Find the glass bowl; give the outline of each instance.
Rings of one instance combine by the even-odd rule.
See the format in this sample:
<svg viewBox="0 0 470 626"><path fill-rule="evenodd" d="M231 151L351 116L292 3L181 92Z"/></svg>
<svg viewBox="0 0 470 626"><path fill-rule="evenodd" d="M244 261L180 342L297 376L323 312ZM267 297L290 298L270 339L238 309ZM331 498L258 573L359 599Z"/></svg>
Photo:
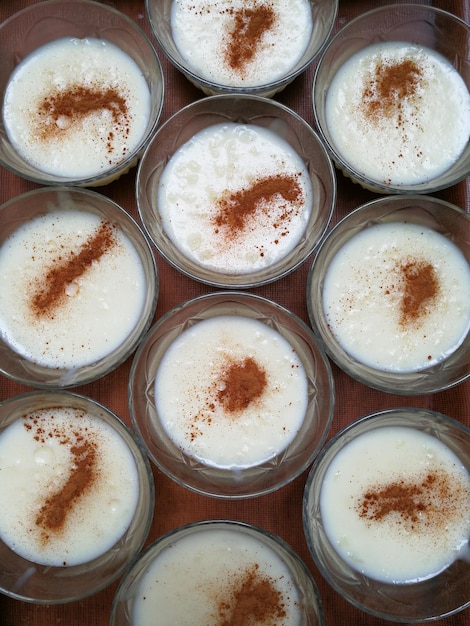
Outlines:
<svg viewBox="0 0 470 626"><path fill-rule="evenodd" d="M453 532L451 521L455 502L468 509L469 497L456 481L449 485L439 479L440 469L437 474L438 495L444 495L443 509L430 507L422 495L411 496L413 503L400 509L400 503L406 502L407 481L419 483L418 476L427 471L432 475L439 466L441 445L452 458L450 474L458 467L470 487L470 430L459 422L434 411L415 408L398 408L367 415L346 427L332 438L317 457L310 471L305 488L303 506L304 531L310 552L318 568L328 582L340 595L358 608L380 619L416 623L445 618L470 606L470 566L468 537L464 535L460 550L453 553L451 562L445 565L434 575L425 576L423 568L420 576L409 575L417 563L430 566L439 549L448 557L443 539ZM363 496L369 482L376 478L373 468L378 469L381 480L393 480L398 473L403 479L396 478L396 499L388 518L377 523L376 534L370 526L365 527L361 552L358 541L360 534L356 512L353 523L349 516L354 498ZM425 504L423 511L429 511L428 543L419 544L417 528L427 527L422 511L414 520L414 530L409 528L410 519L420 504L420 497ZM397 459L403 458L402 445L405 453L414 449L421 461L426 451L434 448L436 456L428 455L418 471L412 453L404 460L408 470L414 465L414 470L407 477ZM383 512L392 500L384 494L391 493L383 484L383 489L375 488L381 497L373 501L373 487L369 504L373 514L378 501L377 513L383 503ZM340 503L334 515L345 523L344 534L339 540L338 525L330 522L332 510L328 505L335 493L338 497L336 502ZM413 567L405 574L391 576L398 561L401 566ZM356 452L349 465L345 464L347 456L345 450ZM390 555L390 549L394 550L397 558L392 555L384 565L384 554ZM342 481L340 465L345 470L344 475L352 479ZM426 439L426 444L412 439L417 436ZM400 436L391 435L395 429L400 429ZM388 544L389 534L393 537L390 548ZM339 482L331 480L334 472ZM469 520L467 512L466 524L468 533ZM348 497L348 489L355 492Z"/></svg>
<svg viewBox="0 0 470 626"><path fill-rule="evenodd" d="M307 281L307 304L309 317L314 331L321 339L328 354L343 371L366 385L390 393L412 395L435 393L463 382L470 376L470 324L469 299L464 296L469 287L470 244L469 240L470 216L459 208L445 201L429 196L389 196L369 202L357 208L345 217L329 232L312 264ZM376 234L378 228L397 228L415 229L408 241L417 244L425 230L428 242L432 234L432 247L429 252L417 251L414 258L411 248L398 248L398 256L392 254L396 231L382 239L384 248L378 253ZM339 263L331 264L341 250L351 250L351 241L360 235L363 239L363 250L350 267L357 274L348 284L349 269L343 266L343 278L329 274L331 267L342 267ZM450 266L449 249L453 250L458 265ZM333 285L337 285L340 299L333 297ZM425 291L431 284L437 293ZM331 291L325 291L326 276ZM369 283L367 271L374 280ZM328 313L324 302L328 299ZM426 288L426 277L431 281ZM461 317L452 317L458 311Z"/></svg>
<svg viewBox="0 0 470 626"><path fill-rule="evenodd" d="M36 159L25 158L23 147L18 151L18 138L13 138L5 123L5 114L0 119L0 164L19 176L43 185L58 185L95 186L108 184L135 166L160 118L164 96L164 79L161 64L154 48L146 35L134 21L112 7L105 4L86 0L47 0L43 2L37 2L13 15L0 25L0 54L2 61L0 72L0 90L4 95L2 99L2 108L5 113L6 103L5 92L14 71L23 60L42 46L61 39L73 39L82 46L93 39L100 39L119 48L138 68L139 81L145 81L149 90L148 119L141 122L142 130L132 139L131 148L122 155L115 156L117 139L129 125L129 116L124 112L124 122L116 113L116 109L123 109L117 96L110 97L114 101L110 103L99 93L92 95L95 103L104 100L101 110L103 119L109 110L116 119L109 136L96 139L103 130L92 131L93 145L86 148L95 151L105 142L113 162L106 164L100 162L88 172L71 169L53 170L50 165L54 153L49 151L44 156L45 165ZM70 114L66 109L64 115L58 117L56 125L63 130L82 122L70 120ZM71 94L77 101L77 106L86 105L85 95L79 93L80 83L71 87ZM77 146L77 142L70 144L70 151L76 154ZM60 100L52 104L56 111L60 111ZM94 89L92 84L84 83L83 89ZM101 124L104 129L108 123L107 117ZM91 64L87 81L94 71ZM42 110L37 96L37 111ZM83 118L87 123L92 112ZM88 160L92 153L88 151L85 156ZM64 159L60 155L56 158L59 162ZM139 102L144 101L139 92ZM21 109L12 105L13 111ZM25 126L25 133L32 132ZM71 141L67 137L66 146ZM64 61L60 67L66 67Z"/></svg>
<svg viewBox="0 0 470 626"><path fill-rule="evenodd" d="M201 99L180 110L159 128L142 157L137 174L136 191L139 214L150 238L162 256L179 271L196 280L217 287L246 288L268 283L287 275L305 261L318 244L330 222L336 199L336 181L334 168L322 144L310 126L290 109L269 99L252 96L233 96L219 95ZM278 216L279 223L252 241L250 228L260 229L263 216L256 214L254 228L251 221L242 231L244 242L235 241L235 245L213 234L210 213L204 206L194 208L194 203L190 204L181 218L175 217L172 224L162 218L159 191L164 188L161 181L169 161L182 145L187 154L191 138L200 133L211 132L219 124L226 125L239 124L242 128L255 129L258 134L246 146L237 135L233 155L229 149L220 147L220 163L226 163L228 170L217 174L218 161L209 155L206 161L215 172L208 184L212 195L208 195L207 204L224 201L226 193L219 181L226 180L230 191L237 192L247 177L253 176L252 170L245 172L239 181L234 175L236 164L253 156L250 151L260 145L271 149L262 133L270 130L269 141L282 140L280 153L267 160L279 175L290 171L290 164L284 165L277 160L282 153L301 160L298 165L304 169L303 179L312 189L312 207L305 226L297 226L297 220ZM187 235L182 227L193 212L201 221ZM262 167L266 167L260 157L263 153L260 149L253 162L257 177L262 178ZM286 246L282 231L285 227L297 233L290 238L290 249ZM203 227L209 230L203 246L194 244ZM233 259L244 258L246 245L248 261L241 267L233 266ZM272 238L280 239L284 249L272 251ZM266 241L267 254L260 255L260 246ZM214 246L222 245L223 261ZM175 186L178 178L174 175L169 179ZM193 193L192 188L186 185L185 193ZM205 138L200 145L211 145ZM201 169L200 180L206 174ZM178 213L177 204L172 216ZM216 139L222 143L226 139Z"/></svg>
<svg viewBox="0 0 470 626"><path fill-rule="evenodd" d="M84 396L62 391L35 391L10 398L0 404L0 444L2 448L1 494L4 499L10 500L4 510L14 510L14 500L20 508L18 522L12 514L2 516L0 591L14 599L41 604L55 604L77 601L101 590L118 578L141 549L148 534L153 516L155 502L153 476L147 457L135 435L117 416L100 404ZM79 516L85 512L99 519L89 522ZM90 476L98 463L94 476L100 475L98 488ZM76 460L75 471L69 476L68 466ZM33 541L24 543L24 535L33 537ZM33 484L28 495L26 486L31 480ZM92 455L99 449L99 463ZM51 537L56 546L48 547ZM118 494L116 488L123 486L122 493ZM63 515L54 517L55 509ZM58 421L64 411L64 422ZM45 504L40 500L45 491ZM27 528L30 515L32 527ZM87 420L82 426L79 420ZM104 496L105 502L97 502Z"/></svg>
<svg viewBox="0 0 470 626"><path fill-rule="evenodd" d="M177 483L202 494L222 498L247 498L269 493L287 484L307 468L319 450L331 426L334 402L334 384L329 363L309 328L293 314L280 306L262 297L236 292L216 292L187 301L172 309L151 328L134 357L129 380L130 409L133 426L143 442L153 463ZM165 394L159 395L165 379L163 371L176 387L165 398L170 401L184 399L187 391L196 404L180 414L188 417L179 433L177 425L171 422L171 410L164 404ZM288 366L285 379L268 366L271 362ZM186 381L185 359L192 373L202 376L193 383ZM261 377L260 371L266 374L266 385L255 387ZM178 343L183 348L181 363L175 347ZM181 343L181 336L188 341L195 335L197 343ZM286 402L287 395L297 389L299 394ZM283 379L278 388L276 375ZM173 375L175 365L181 376ZM275 399L274 405L268 405L270 397ZM276 351L269 352L270 346L277 346ZM165 356L165 368L159 368ZM252 437L252 428L259 435ZM220 333L220 321L225 322ZM203 345L196 349L202 337ZM157 373L159 386L156 393Z"/></svg>
<svg viewBox="0 0 470 626"><path fill-rule="evenodd" d="M390 42L402 42L405 46L412 43L420 52L424 48L435 52L461 74L463 92L470 89L470 25L452 14L432 6L404 3L379 7L360 15L348 23L330 40L317 65L313 85L313 111L319 133L338 168L355 182L376 193L404 194L431 193L455 184L470 174L469 110L466 105L467 122L461 125L461 132L468 135L461 146L460 137L456 138L456 144L445 145L441 140L450 138L450 128L445 128L445 121L450 120L456 126L453 97L455 86L441 86L441 93L445 93L446 117L437 113L420 124L430 129L431 143L421 142L419 150L405 137L406 133L414 138L415 118L411 118L411 127L407 121L401 133L402 122L409 110L413 112L420 109L419 101L427 98L426 92L417 94L418 104L416 108L413 89L408 93L404 85L407 79L413 86L416 80L414 60L409 67L398 61L396 82L390 81L385 69L377 81L362 79L361 69L356 68L351 86L364 85L363 93L348 94L338 107L343 119L350 119L351 129L356 128L356 122L363 119L358 114L361 107L370 102L364 118L366 126L360 125L349 146L344 143L350 133L341 131L338 124L329 123L331 86L340 69L356 54L360 55L367 47L375 44L389 46ZM379 146L380 131L371 135L371 129L396 113L396 128L382 131L386 140L383 147ZM442 155L449 151L449 161L440 167L432 160L439 148ZM385 113L381 110L390 99L388 89L392 100L400 90L400 104L397 112L393 103ZM408 153L411 162L405 173L398 168ZM373 99L376 87L384 90L385 95L380 91L381 103ZM363 162L366 154L376 155L376 151L370 148L377 146L377 156L371 158L371 163ZM407 181L402 175L417 172L423 174ZM381 154L387 155L390 148L390 161L382 163ZM350 112L343 110L347 102L355 102ZM392 135L399 146L392 151ZM383 117L378 121L373 115L378 112ZM337 78L337 85L348 83ZM406 68L402 75L398 73L399 68ZM455 153L456 159L453 163L450 155ZM427 84L425 77L420 84ZM426 159L423 164L423 149Z"/></svg>
<svg viewBox="0 0 470 626"><path fill-rule="evenodd" d="M94 191L72 187L44 187L20 195L6 202L0 209L0 270L2 286L0 297L0 373L20 383L41 388L63 388L85 384L106 375L129 357L150 325L156 308L159 282L155 260L150 244L133 218L113 201ZM60 220L54 225L57 215Z"/></svg>
<svg viewBox="0 0 470 626"><path fill-rule="evenodd" d="M296 623L300 626L322 626L324 622L321 600L315 583L305 564L282 539L258 527L235 521L213 520L193 523L170 531L148 547L132 565L121 582L114 598L110 626L129 626L136 623L147 626L153 623L151 612L158 608L162 626L177 623L181 626L197 623L218 623L217 618L229 624L243 616L243 623L251 623L251 617L257 609L262 615L262 619L279 625ZM145 618L144 604L150 605L150 611ZM158 571L161 566L166 574ZM145 594L145 604L141 601Z"/></svg>
<svg viewBox="0 0 470 626"><path fill-rule="evenodd" d="M311 16L312 26L309 34L306 28L305 33L306 40L304 49L297 40L290 42L289 48L279 51L281 70L277 67L263 66L263 74L259 80L243 76L238 77L231 72L227 73L227 66L223 63L224 39L228 39L231 23L236 20L232 13L240 15L243 4L239 2L227 2L221 6L221 2L212 2L209 6L193 3L185 7L182 3L181 14L185 21L196 25L198 18L194 19L198 9L206 9L198 14L202 28L200 41L196 44L194 52L190 52L191 41L178 43L178 35L175 39L172 21L176 4L175 0L146 0L146 9L151 28L159 45L172 64L191 82L208 95L242 93L269 97L281 90L308 67L318 55L329 37L335 22L338 8L338 0L306 1L304 20L300 19L291 27L300 39L302 30ZM270 53L280 45L280 40L273 36L268 42ZM241 48L241 58L244 56L243 36L240 32L237 38L237 47ZM206 32L219 32L219 39L207 38ZM291 57L292 62L285 62L287 54ZM242 24L250 22L246 17L241 20ZM268 21L265 15L262 19L264 25ZM214 50L207 51L207 47L216 46ZM190 31L195 34L200 32L195 28ZM231 10L233 19L227 18ZM200 59L197 52L201 50ZM208 58L212 60L208 66ZM205 22L209 16L209 23ZM257 46L250 46L251 50ZM202 55L205 46L206 50Z"/></svg>

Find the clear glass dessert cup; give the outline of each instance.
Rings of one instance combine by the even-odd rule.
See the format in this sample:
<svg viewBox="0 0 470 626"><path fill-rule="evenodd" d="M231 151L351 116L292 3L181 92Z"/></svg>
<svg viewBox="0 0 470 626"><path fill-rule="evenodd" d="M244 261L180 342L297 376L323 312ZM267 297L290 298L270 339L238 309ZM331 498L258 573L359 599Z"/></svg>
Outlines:
<svg viewBox="0 0 470 626"><path fill-rule="evenodd" d="M130 241L141 261L145 283L145 293L141 314L127 336L118 346L94 361L75 367L49 367L28 358L15 349L7 339L4 332L0 327L0 373L20 383L39 388L65 388L86 384L104 376L119 366L134 352L141 338L149 328L155 312L158 297L159 281L158 272L152 248L137 222L122 208L113 201L103 195L91 190L74 187L42 187L13 198L0 207L0 248L11 234L32 219L56 211L81 211L97 215L102 219L116 225Z"/></svg>
<svg viewBox="0 0 470 626"><path fill-rule="evenodd" d="M57 604L77 601L96 593L109 585L122 574L130 563L141 550L149 532L154 512L155 500L153 476L147 456L138 439L127 425L108 409L97 402L84 396L65 391L35 391L16 396L0 403L0 433L13 423L29 413L43 409L66 407L82 411L103 421L119 435L128 449L136 466L139 488L135 512L127 529L116 543L104 553L89 561L79 564L61 567L38 564L24 558L10 548L4 541L0 539L0 555L2 566L0 573L0 592L14 599L39 604Z"/></svg>
<svg viewBox="0 0 470 626"><path fill-rule="evenodd" d="M338 0L323 0L317 1L309 0L310 9L312 18L312 30L308 44L302 55L291 69L285 75L274 81L254 86L231 86L218 83L200 75L182 55L174 40L171 23L171 13L174 0L146 0L146 9L149 22L154 35L160 47L171 63L192 83L207 95L214 95L223 93L230 94L240 93L270 97L283 89L298 76L306 70L320 53L329 37L334 25L338 8Z"/></svg>
<svg viewBox="0 0 470 626"><path fill-rule="evenodd" d="M126 155L122 161L91 176L81 177L70 177L42 171L23 158L11 143L6 130L3 115L0 120L0 164L20 177L45 185L101 186L110 183L135 166L159 121L163 105L164 93L164 77L160 61L152 44L141 28L131 19L111 6L90 0L47 0L37 2L13 15L0 25L0 56L2 60L0 68L0 92L3 98L7 84L13 71L22 60L41 46L61 38L96 38L106 40L122 50L138 65L150 91L151 110L144 134L136 147Z"/></svg>
<svg viewBox="0 0 470 626"><path fill-rule="evenodd" d="M357 437L383 427L400 427L416 429L435 437L446 446L459 458L466 470L470 473L470 430L458 421L437 412L416 408L398 408L367 415L338 432L327 444L314 461L306 483L303 502L303 521L306 540L311 554L319 570L327 581L342 597L361 610L379 619L390 620L397 623L419 623L445 618L470 606L470 545L464 557L453 562L436 576L418 582L404 583L393 583L376 580L355 569L341 557L327 535L320 505L320 498L324 477L330 463L343 448Z"/></svg>
<svg viewBox="0 0 470 626"><path fill-rule="evenodd" d="M470 69L468 60L470 52L470 26L453 14L426 4L422 5L405 3L382 6L362 14L349 22L331 39L322 54L315 71L312 95L315 121L320 135L337 167L348 177L365 188L377 193L386 194L401 194L432 193L455 184L470 175L470 138L457 160L444 172L423 182L414 184L397 184L389 183L384 175L382 180L372 179L355 166L354 162L343 154L337 145L328 126L326 104L329 87L334 77L342 65L356 53L372 44L388 42L407 42L428 48L438 53L450 62L460 74L470 91Z"/></svg>
<svg viewBox="0 0 470 626"><path fill-rule="evenodd" d="M133 563L122 580L113 601L110 626L130 626L135 624L133 613L141 595L139 588L143 578L153 563L184 539L203 537L217 537L217 533L226 532L236 535L242 546L244 541L258 541L264 552L278 558L284 565L298 595L300 611L299 626L323 626L324 616L320 596L314 580L304 563L286 542L262 528L240 522L227 520L208 520L189 524L168 532L147 548ZM224 598L226 605L230 600L226 594ZM235 582L239 579L236 575Z"/></svg>
<svg viewBox="0 0 470 626"><path fill-rule="evenodd" d="M129 380L129 402L133 427L142 440L153 463L177 483L193 491L210 496L229 499L238 499L258 496L272 492L289 483L309 466L326 438L331 425L334 405L334 383L329 362L317 343L311 330L296 316L279 305L264 298L245 293L220 291L183 302L164 315L147 333L134 357ZM205 320L222 315L233 315L259 321L281 334L295 350L303 365L307 378L307 407L301 426L288 446L267 461L245 467L227 468L206 464L185 452L169 437L156 407L155 392L155 379L158 368L169 346L182 332Z"/></svg>
<svg viewBox="0 0 470 626"><path fill-rule="evenodd" d="M432 366L414 371L388 371L372 367L358 360L346 351L332 331L323 307L323 291L326 273L335 254L355 235L375 225L397 222L422 225L448 238L460 251L470 264L470 215L458 207L438 198L422 195L409 196L405 195L389 195L369 202L357 208L337 223L324 240L311 266L307 281L307 305L309 318L315 333L320 339L327 353L338 366L351 377L366 385L384 392L402 395L419 395L433 393L450 388L468 379L470 375L470 332L457 349L448 356Z"/></svg>
<svg viewBox="0 0 470 626"><path fill-rule="evenodd" d="M275 101L256 96L218 95L199 100L181 109L162 125L152 139L145 152L138 167L136 186L136 192L139 215L150 238L161 255L174 267L184 274L196 280L216 287L235 288L249 288L275 281L287 275L303 263L313 252L328 228L336 201L336 180L334 168L323 145L312 128L293 111ZM306 165L312 186L313 200L311 215L301 239L288 254L274 263L263 268L237 274L214 270L199 264L181 252L165 231L160 213L157 192L161 176L168 162L177 150L197 133L213 125L222 123L253 124L271 131L290 144Z"/></svg>

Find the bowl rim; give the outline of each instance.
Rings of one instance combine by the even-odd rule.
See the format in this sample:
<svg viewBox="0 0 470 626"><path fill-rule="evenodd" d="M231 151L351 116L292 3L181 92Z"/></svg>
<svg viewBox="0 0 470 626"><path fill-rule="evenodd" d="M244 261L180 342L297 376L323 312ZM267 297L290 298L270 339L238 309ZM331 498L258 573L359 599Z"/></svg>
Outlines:
<svg viewBox="0 0 470 626"><path fill-rule="evenodd" d="M309 467L321 450L330 432L333 420L335 407L335 382L330 362L322 346L308 325L294 313L276 302L262 296L246 292L234 291L217 291L204 294L185 300L168 311L156 321L148 331L135 354L131 366L128 382L128 399L131 422L134 430L142 442L150 459L158 469L177 484L194 493L220 500L240 500L262 496L278 490L290 483ZM232 299L242 300L243 304L253 302L259 302L291 318L302 331L307 334L316 351L316 355L323 364L328 381L328 414L325 418L321 436L305 461L297 469L282 480L261 489L234 494L224 491L216 491L189 483L168 467L148 445L139 423L148 420L148 414L139 420L136 415L134 386L136 378L136 371L145 352L154 335L170 320L174 312L183 311L189 306ZM237 474L226 468L223 472L228 476Z"/></svg>
<svg viewBox="0 0 470 626"><path fill-rule="evenodd" d="M332 12L329 25L323 41L312 56L301 64L296 70L292 71L292 69L286 74L276 80L250 87L239 87L226 85L200 77L183 58L180 53L178 57L169 51L163 41L160 34L154 24L154 21L151 16L152 11L151 8L154 0L145 0L145 7L148 21L151 31L164 55L170 62L179 71L198 88L209 94L216 92L220 95L262 95L266 93L273 94L286 86L310 67L313 63L324 51L333 31L338 13L339 7L339 0L329 0L333 5ZM309 0L309 4L312 4L312 0Z"/></svg>
<svg viewBox="0 0 470 626"><path fill-rule="evenodd" d="M96 370L96 366L109 358L121 349L122 343L112 352L99 359L77 369L81 370L84 366L88 372L86 376L75 378L71 381L58 384L55 380L49 381L34 380L26 375L12 374L0 362L0 373L12 380L21 384L35 387L38 390L65 390L69 388L85 385L98 380L116 369L135 352L141 340L151 325L158 304L160 280L157 263L149 241L143 229L130 213L119 204L109 197L95 190L73 186L45 186L18 194L0 205L0 220L3 210L19 201L50 193L56 195L65 192L71 194L94 198L108 205L115 212L128 223L139 239L147 254L147 258L152 269L151 275L146 277L147 284L146 293L152 293L152 298L148 309L147 318L140 333L121 355L118 360L113 360L112 367L107 367L104 373ZM59 372L65 372L65 374L73 368L54 368L37 365L44 373ZM29 363L33 362L14 350L6 340L2 339L3 343L7 345L10 352L22 360ZM140 253L136 250L137 256L141 257ZM21 228L21 224L16 228Z"/></svg>
<svg viewBox="0 0 470 626"><path fill-rule="evenodd" d="M65 186L90 187L108 184L120 176L125 174L135 165L135 161L139 159L155 132L161 119L165 98L165 79L162 65L156 49L150 38L135 20L113 6L96 0L41 0L17 11L0 24L0 38L3 33L3 29L12 25L14 21L38 9L63 5L75 5L86 11L88 5L105 13L110 13L123 20L131 31L137 33L151 53L160 86L161 95L155 113L155 118L131 154L111 168L92 176L81 177L59 176L39 169L32 165L14 148L14 151L18 158L30 168L36 170L38 174L30 172L25 173L0 155L0 164L19 177L37 184L49 186ZM51 43L59 38L50 39Z"/></svg>
<svg viewBox="0 0 470 626"><path fill-rule="evenodd" d="M450 183L433 184L433 179L413 185L387 185L366 176L349 164L329 139L329 135L324 130L324 126L321 122L316 105L316 94L319 77L326 63L326 58L333 45L346 33L357 24L363 22L376 14L385 13L393 13L398 10L414 9L443 16L456 22L466 29L470 38L470 24L463 19L447 10L430 5L413 2L397 3L382 5L366 11L356 16L344 25L332 36L322 50L314 71L311 89L311 100L315 126L331 158L338 168L355 182L375 193L397 195L431 194L457 184L469 176L470 168ZM418 189L423 186L422 192Z"/></svg>
<svg viewBox="0 0 470 626"><path fill-rule="evenodd" d="M317 470L324 460L326 455L346 437L353 431L359 428L365 423L377 423L374 429L381 428L380 424L381 418L391 416L406 417L407 423L402 425L403 428L413 428L413 421L417 412L423 414L430 420L438 420L447 425L452 426L465 435L470 443L470 428L461 422L441 412L426 408L415 406L396 406L368 413L347 424L335 433L324 446L313 462L308 474L304 488L302 502L302 520L305 538L309 552L316 566L324 578L333 589L355 607L374 617L393 621L397 623L423 623L445 618L460 612L464 610L470 606L470 592L468 600L464 605L457 607L437 616L427 616L419 618L413 617L398 617L376 609L368 608L364 603L352 597L350 592L345 590L335 579L323 565L322 561L318 557L315 550L312 529L314 525L310 523L307 509L312 485L316 479ZM340 554L339 558L344 561Z"/></svg>
<svg viewBox="0 0 470 626"><path fill-rule="evenodd" d="M111 571L103 581L85 592L54 598L41 599L23 595L18 592L7 590L2 585L1 592L11 598L33 604L41 605L52 604L57 605L78 601L92 596L110 586L114 581L125 573L129 565L140 553L150 531L153 521L156 500L155 491L155 483L152 468L144 447L141 441L127 423L112 410L101 402L89 396L77 392L59 389L51 389L37 390L23 392L0 401L0 409L21 402L39 397L50 398L56 407L58 402L53 398L65 398L69 403L67 407L83 403L91 406L97 413L91 416L103 419L100 414L106 414L106 421L121 438L128 448L128 442L124 440L123 433L131 441L136 450L130 450L133 461L136 465L135 456L139 455L143 470L142 474L146 480L146 490L149 496L149 502L148 511L139 544L130 560L123 563L116 569ZM103 557L103 554L90 561L80 564L69 566L69 571L73 568L82 569L86 564ZM124 534L128 532L135 519L134 515L128 528ZM46 569L61 569L59 568L49 567ZM51 404L46 402L44 408ZM2 431L3 429L3 421L0 425Z"/></svg>
<svg viewBox="0 0 470 626"><path fill-rule="evenodd" d="M318 134L308 122L292 109L281 103L259 95L237 93L233 95L229 94L218 94L201 98L186 105L169 117L157 130L149 142L139 162L135 182L137 208L140 220L149 239L166 262L179 272L197 282L217 288L232 289L249 289L266 285L284 278L297 269L314 254L325 237L332 220L337 200L337 181L335 169L330 156ZM328 172L328 195L332 196L328 208L324 210L327 214L318 237L312 244L308 246L301 258L292 264L272 275L268 274L269 270L285 261L296 249L297 244L292 251L275 263L260 270L247 272L242 274L235 274L235 283L229 279L233 274L204 270L213 273L213 279L201 275L198 264L193 261L194 269L186 266L170 256L162 245L159 239L155 238L150 231L149 224L149 216L145 217L142 198L145 193L141 191L144 187L142 182L143 170L147 165L150 153L158 143L162 133L166 133L179 118L199 109L216 104L233 101L244 102L255 102L261 105L272 107L273 111L279 110L289 117L293 118L313 140L316 145L318 158L322 160ZM261 271L266 272L266 276L257 280L252 277ZM169 244L172 250L177 248L171 240ZM184 260L188 259L181 253ZM175 155L175 150L169 157ZM209 128L212 124L203 128Z"/></svg>
<svg viewBox="0 0 470 626"><path fill-rule="evenodd" d="M446 200L436 197L422 194L406 195L388 195L375 198L360 205L342 217L323 238L309 269L306 284L306 300L308 317L313 330L328 356L338 367L350 377L371 388L382 392L400 395L411 395L416 396L445 391L459 385L470 377L470 370L464 374L444 385L440 384L418 391L411 389L408 385L412 384L414 378L421 373L429 372L434 368L438 369L446 361L440 361L430 368L409 372L392 372L389 374L400 378L392 388L390 381L384 382L379 378L381 374L387 374L387 371L369 366L359 361L342 348L339 342L333 336L335 349L331 348L317 322L313 304L313 299L310 291L313 279L322 263L325 249L339 231L359 214L382 204L392 203L424 203L428 201L441 207L447 211L452 211L468 222L470 227L470 213ZM352 367L351 363L360 365L359 369ZM322 310L321 301L316 306Z"/></svg>

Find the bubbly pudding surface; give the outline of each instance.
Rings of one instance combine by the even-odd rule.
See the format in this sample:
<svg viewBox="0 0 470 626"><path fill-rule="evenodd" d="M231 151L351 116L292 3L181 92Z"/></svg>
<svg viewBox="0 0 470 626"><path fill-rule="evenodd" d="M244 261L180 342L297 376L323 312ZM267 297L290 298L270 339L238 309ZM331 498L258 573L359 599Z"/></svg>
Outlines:
<svg viewBox="0 0 470 626"><path fill-rule="evenodd" d="M34 218L21 226L6 239L0 248L0 331L4 340L23 357L46 367L72 369L98 361L118 348L133 330L140 319L145 301L146 280L142 263L134 246L121 229L95 214L71 209L54 211Z"/></svg>
<svg viewBox="0 0 470 626"><path fill-rule="evenodd" d="M462 344L470 329L470 267L461 251L451 240L432 229L411 223L393 222L373 225L352 236L336 253L326 271L322 295L324 312L331 331L346 352L368 366L386 371L411 372L426 369L450 356Z"/></svg>
<svg viewBox="0 0 470 626"><path fill-rule="evenodd" d="M102 419L78 409L66 407L58 407L38 410L27 414L10 424L0 435L0 530L3 541L15 552L31 562L59 567L75 565L93 560L111 548L127 530L136 509L139 486L134 459L121 436Z"/></svg>
<svg viewBox="0 0 470 626"><path fill-rule="evenodd" d="M15 69L7 84L3 107L4 124L11 143L24 159L40 170L58 176L77 178L93 177L109 170L126 159L140 143L145 133L150 116L150 92L141 70L131 58L114 44L100 39L61 38L38 48L24 59Z"/></svg>
<svg viewBox="0 0 470 626"><path fill-rule="evenodd" d="M176 247L191 261L204 268L223 274L244 274L268 267L286 257L302 239L312 210L312 193L310 177L304 162L289 144L273 131L253 124L222 123L211 126L197 133L175 152L163 171L158 187L158 207L164 231Z"/></svg>
<svg viewBox="0 0 470 626"><path fill-rule="evenodd" d="M278 555L256 538L227 529L213 529L180 537L155 558L149 567L140 584L133 611L133 618L138 626L150 626L154 624L157 611L161 626L216 626L220 624L255 624L259 626L295 626L301 623L298 592L288 568Z"/></svg>
<svg viewBox="0 0 470 626"><path fill-rule="evenodd" d="M155 400L160 419L167 434L184 453L207 465L228 469L239 469L260 464L274 457L289 445L301 427L307 407L307 381L302 362L289 342L279 333L262 322L242 316L222 315L201 321L189 327L174 340L167 350L159 366L155 381Z"/></svg>
<svg viewBox="0 0 470 626"><path fill-rule="evenodd" d="M301 58L308 45L312 29L311 11L307 0L284 0L280 2L269 0L174 0L171 11L171 24L173 39L181 55L196 74L209 81L227 86L250 87L269 83L280 79L287 74Z"/></svg>
<svg viewBox="0 0 470 626"><path fill-rule="evenodd" d="M358 436L347 444L331 461L324 477L320 498L320 507L324 527L332 545L351 567L375 579L398 584L414 582L435 576L467 552L470 533L470 476L462 461L443 443L433 435L410 427L384 426Z"/></svg>
<svg viewBox="0 0 470 626"><path fill-rule="evenodd" d="M366 47L347 60L332 79L326 98L326 123L337 153L360 174L384 185L414 185L437 178L457 161L469 141L470 133L470 94L460 74L446 59L430 49L405 42L386 42Z"/></svg>

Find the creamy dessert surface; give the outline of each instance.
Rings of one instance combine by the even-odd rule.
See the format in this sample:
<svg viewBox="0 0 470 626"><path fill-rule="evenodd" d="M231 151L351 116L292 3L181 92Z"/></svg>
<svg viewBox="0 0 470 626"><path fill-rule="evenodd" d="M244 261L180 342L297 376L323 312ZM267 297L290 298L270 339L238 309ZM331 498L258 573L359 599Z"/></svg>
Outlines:
<svg viewBox="0 0 470 626"><path fill-rule="evenodd" d="M173 341L161 361L155 380L155 399L158 415L167 434L184 453L207 465L234 470L257 465L272 459L288 446L295 437L304 420L307 404L307 379L301 360L289 342L277 331L260 321L242 316L223 315L207 319L192 325Z"/></svg>
<svg viewBox="0 0 470 626"><path fill-rule="evenodd" d="M137 470L133 456L120 435L102 419L78 409L58 406L26 413L0 433L0 533L3 541L16 553L34 563L59 567L72 566L93 560L111 548L127 530L135 513L139 489Z"/></svg>
<svg viewBox="0 0 470 626"><path fill-rule="evenodd" d="M470 329L470 267L460 249L448 238L432 229L408 222L392 222L373 225L354 235L335 255L326 271L322 294L324 314L331 331L342 348L358 361L371 367L387 371L408 372L423 370L447 358L462 344Z"/></svg>
<svg viewBox="0 0 470 626"><path fill-rule="evenodd" d="M0 248L0 332L3 340L22 356L45 367L73 369L98 361L116 350L126 339L139 321L145 301L147 282L140 257L130 240L119 227L93 213L75 210L57 210L34 218L17 228L4 242Z"/></svg>
<svg viewBox="0 0 470 626"><path fill-rule="evenodd" d="M429 433L409 427L379 427L352 440L332 459L322 483L320 506L324 528L333 547L352 568L372 578L398 584L414 582L435 576L459 558L468 558L468 544L470 536L470 476L461 459L441 441Z"/></svg>
<svg viewBox="0 0 470 626"><path fill-rule="evenodd" d="M149 88L140 68L124 51L108 41L92 38L61 38L40 47L21 61L12 74L6 88L3 106L3 119L8 136L13 146L22 157L37 169L57 176L81 179L96 176L113 168L131 155L144 137L150 116L151 104Z"/></svg>
<svg viewBox="0 0 470 626"><path fill-rule="evenodd" d="M133 607L133 618L138 626L150 626L154 624L157 611L160 626L221 626L227 624L251 624L258 626L295 626L301 624L300 598L292 575L282 559L267 546L256 538L231 530L213 529L206 532L199 532L179 538L162 551L149 566L139 586Z"/></svg>
<svg viewBox="0 0 470 626"><path fill-rule="evenodd" d="M280 2L271 0L175 0L171 10L171 24L173 39L181 55L195 74L208 81L227 86L250 87L270 83L280 79L290 72L302 57L309 43L312 30L312 16L309 2L305 0L284 0Z"/></svg>
<svg viewBox="0 0 470 626"><path fill-rule="evenodd" d="M449 61L431 49L405 42L382 42L365 48L356 53L341 66L329 85L325 105L327 127L336 151L356 172L378 183L395 186L420 184L438 177L456 162L467 145L470 137L470 94L462 77Z"/></svg>
<svg viewBox="0 0 470 626"><path fill-rule="evenodd" d="M292 147L273 130L252 124L222 123L213 125L197 133L175 152L164 169L158 185L158 207L164 231L176 247L192 262L218 273L239 275L263 269L285 258L301 240L312 212L313 198L310 178L306 165Z"/></svg>

